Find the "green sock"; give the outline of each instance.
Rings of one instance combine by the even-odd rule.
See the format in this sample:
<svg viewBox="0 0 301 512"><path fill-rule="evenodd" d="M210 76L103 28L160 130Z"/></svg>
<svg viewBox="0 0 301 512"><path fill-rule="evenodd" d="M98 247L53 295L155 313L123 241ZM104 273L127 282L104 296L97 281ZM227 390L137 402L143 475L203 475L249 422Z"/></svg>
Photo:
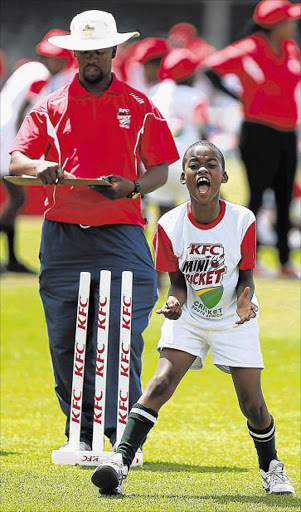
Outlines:
<svg viewBox="0 0 301 512"><path fill-rule="evenodd" d="M125 464L129 467L134 459L136 452L146 439L148 433L155 423L158 416L157 412L137 402L132 408L120 443L117 449L117 453L121 453Z"/></svg>

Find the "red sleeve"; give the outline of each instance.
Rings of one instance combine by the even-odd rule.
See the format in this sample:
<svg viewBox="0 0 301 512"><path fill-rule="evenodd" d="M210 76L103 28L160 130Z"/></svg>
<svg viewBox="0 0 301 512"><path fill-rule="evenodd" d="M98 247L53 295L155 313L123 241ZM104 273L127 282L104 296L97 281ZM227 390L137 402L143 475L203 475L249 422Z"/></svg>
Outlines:
<svg viewBox="0 0 301 512"><path fill-rule="evenodd" d="M171 242L161 225L159 225L153 239L153 243L155 251L155 266L156 270L166 272L174 272L179 270L178 258L174 254Z"/></svg>
<svg viewBox="0 0 301 512"><path fill-rule="evenodd" d="M226 74L231 73L237 74L241 68L241 53L235 47L230 45L224 49L214 53L207 58L203 61L203 66L208 67L214 71L218 74L222 76Z"/></svg>
<svg viewBox="0 0 301 512"><path fill-rule="evenodd" d="M256 267L256 225L255 220L249 227L245 234L245 235L241 244L241 260L239 264L239 269L244 270L251 269Z"/></svg>
<svg viewBox="0 0 301 512"><path fill-rule="evenodd" d="M22 152L34 159L39 159L45 152L48 146L48 141L46 120L46 116L41 113L32 110L25 118L18 132L10 152L17 150Z"/></svg>
<svg viewBox="0 0 301 512"><path fill-rule="evenodd" d="M176 161L180 158L174 140L167 123L157 108L153 106L152 110L146 113L140 144L141 144L141 158L146 169L152 166L167 162L170 164Z"/></svg>

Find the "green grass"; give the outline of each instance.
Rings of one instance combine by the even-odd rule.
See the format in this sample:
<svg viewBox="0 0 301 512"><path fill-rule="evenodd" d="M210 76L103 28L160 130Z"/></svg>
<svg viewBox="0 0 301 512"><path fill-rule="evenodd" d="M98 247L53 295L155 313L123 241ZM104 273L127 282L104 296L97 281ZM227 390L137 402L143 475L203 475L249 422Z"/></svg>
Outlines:
<svg viewBox="0 0 301 512"><path fill-rule="evenodd" d="M202 372L189 372L168 404L161 410L158 421L144 447L144 466L131 471L122 497L99 497L90 480L92 469L77 467L63 467L51 464L51 451L64 443L64 418L59 408L53 389L53 381L45 323L38 291L38 277L10 275L4 276L1 282L1 310L2 440L2 512L39 512L138 511L267 512L300 510L300 288L299 282L284 280L256 280L257 294L261 303L261 340L266 367L262 376L264 393L269 407L276 420L278 454L284 462L297 491L297 497L266 496L261 487L253 444L247 432L245 420L239 410L230 377L213 367L209 357ZM19 242L25 261L38 269L38 253L41 219L19 218ZM155 348L159 337L162 318L154 314L145 335L143 382L144 387L155 370L158 357ZM265 250L262 256L271 262L276 262L274 250Z"/></svg>

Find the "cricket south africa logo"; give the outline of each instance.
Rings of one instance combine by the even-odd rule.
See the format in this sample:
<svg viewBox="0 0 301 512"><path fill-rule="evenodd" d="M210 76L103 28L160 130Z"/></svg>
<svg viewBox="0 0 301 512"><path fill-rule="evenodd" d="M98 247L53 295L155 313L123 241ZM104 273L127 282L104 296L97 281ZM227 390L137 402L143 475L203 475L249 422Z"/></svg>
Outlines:
<svg viewBox="0 0 301 512"><path fill-rule="evenodd" d="M187 258L181 266L181 270L187 281L192 287L200 298L203 305L208 309L214 308L221 300L223 293L223 287L222 283L224 274L227 270L224 259L224 247L220 244L211 244L191 243L187 251Z"/></svg>
<svg viewBox="0 0 301 512"><path fill-rule="evenodd" d="M119 122L119 126L123 128L127 128L127 130L130 126L131 118L130 110L128 109L119 108L118 115L117 113L117 118Z"/></svg>

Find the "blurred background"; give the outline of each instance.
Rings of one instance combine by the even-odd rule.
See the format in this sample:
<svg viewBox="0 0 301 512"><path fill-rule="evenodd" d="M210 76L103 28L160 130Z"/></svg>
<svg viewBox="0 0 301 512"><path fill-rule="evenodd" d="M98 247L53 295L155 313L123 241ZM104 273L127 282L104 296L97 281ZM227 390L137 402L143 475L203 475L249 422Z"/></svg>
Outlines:
<svg viewBox="0 0 301 512"><path fill-rule="evenodd" d="M48 30L54 27L69 30L70 20L78 13L84 10L97 9L111 12L116 19L119 31L139 30L142 38L153 36L159 37L166 36L172 25L179 22L189 22L195 24L201 36L216 47L220 48L233 40L244 20L251 15L256 0L142 0L112 0L108 1L98 0L92 0L84 3L79 0L57 0L40 2L35 0L27 0L23 2L12 0L1 0L1 47L6 52L8 72L12 71L15 61L21 58L31 58L35 56L34 48Z"/></svg>
<svg viewBox="0 0 301 512"><path fill-rule="evenodd" d="M199 64L195 78L197 93L205 98L207 105L206 131L193 139L207 138L216 144L225 154L231 181L222 191L223 198L247 206L249 201L249 188L244 167L240 159L238 147L242 117L241 103L213 88L203 73L201 62L208 54L221 49L244 36L243 32L246 22L251 19L258 0L90 0L84 3L79 0L57 0L47 1L27 0L22 2L15 0L1 0L0 7L1 30L0 35L0 77L2 90L14 72L26 62L37 60L36 48L39 43L47 38L47 33L54 28L69 32L71 19L81 11L95 9L111 12L116 19L118 31L123 32L138 30L142 36L118 47L117 57L113 62L113 70L119 78L149 95L168 120L168 115L163 111L170 91L161 92L161 104L156 102L156 84L147 85L142 75L146 58L154 58L157 54L149 54L149 48L142 48L145 56L139 61L132 51L137 43L148 38L158 38L166 40L171 47L185 47L194 52ZM264 195L262 207L257 217L258 225L258 238L263 246L274 247L276 243L275 224L275 203L272 189L267 189ZM300 250L301 242L300 222L301 208L300 164L299 165L290 212L292 228L290 234L290 250ZM18 214L41 215L43 211L44 193L42 187L28 187L26 191L26 199L18 210ZM144 205L145 215L148 219L149 224L155 224L157 218L164 210L159 198L150 196ZM191 42L172 41L171 36L174 25L185 23L194 28L195 32L190 34ZM33 83L39 87L45 83L49 84L42 90L43 95L58 87L69 81L70 66L66 74L55 82L54 74L45 80L40 78ZM2 208L7 200L7 192L0 179L0 201ZM29 93L22 92L26 100L28 93L32 104L39 96L29 88ZM298 23L295 40L300 48L301 39L300 22ZM229 76L231 89L238 91L239 85ZM301 145L301 133L299 127L298 148L300 157ZM125 68L123 64L134 61L135 66ZM176 197L175 203L183 202L186 198ZM152 203L160 211L153 214ZM49 62L41 60L47 67ZM55 74L59 78L64 72ZM290 0L294 5L298 0ZM27 109L31 105L28 100ZM64 54L57 57L65 58Z"/></svg>
<svg viewBox="0 0 301 512"><path fill-rule="evenodd" d="M22 2L15 0L1 0L1 47L6 53L8 73L12 72L15 62L22 58L35 58L35 46L43 37L46 32L54 27L69 31L70 20L78 13L84 10L97 9L111 12L116 20L119 31L139 30L142 38L151 37L165 37L174 23L187 22L194 24L198 30L200 36L218 50L236 39L246 19L251 17L254 7L258 3L257 0L112 0L90 0L84 3L79 0L67 0L63 2L59 0L47 1L27 0Z"/></svg>

